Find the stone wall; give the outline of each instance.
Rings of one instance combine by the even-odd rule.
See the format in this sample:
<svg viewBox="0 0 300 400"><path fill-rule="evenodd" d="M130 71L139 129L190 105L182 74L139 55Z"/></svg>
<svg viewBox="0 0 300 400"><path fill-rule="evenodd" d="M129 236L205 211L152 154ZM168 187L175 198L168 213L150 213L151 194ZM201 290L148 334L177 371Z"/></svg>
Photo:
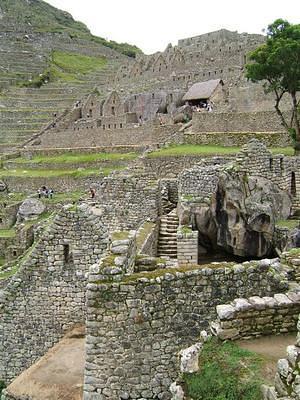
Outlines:
<svg viewBox="0 0 300 400"><path fill-rule="evenodd" d="M21 149L19 153L14 157L10 158L16 158L20 156L26 158L30 159L36 156L53 156L67 153L72 154L78 154L80 151L80 154L111 153L124 153L135 152L139 153L143 151L144 146L140 144L133 145L125 145L89 147L85 147L75 148L71 147L63 148L42 148L42 149L31 147Z"/></svg>
<svg viewBox="0 0 300 400"><path fill-rule="evenodd" d="M243 113L228 113L202 112L193 114L193 132L196 133L205 132L203 133L212 132L230 132L228 133L237 132L285 132L278 116L275 111L265 111L261 112L257 112Z"/></svg>
<svg viewBox="0 0 300 400"><path fill-rule="evenodd" d="M218 318L212 325L212 329L220 339L247 339L253 337L258 337L264 335L275 335L295 331L300 310L300 293L289 292L285 294L276 294L272 297L262 297L254 296L247 299L236 299L230 304L216 306Z"/></svg>
<svg viewBox="0 0 300 400"><path fill-rule="evenodd" d="M199 234L198 231L185 231L182 227L177 230L177 259L179 265L186 265L191 264L198 265L198 238Z"/></svg>
<svg viewBox="0 0 300 400"><path fill-rule="evenodd" d="M189 197L204 198L210 199L210 196L216 191L218 180L218 176L222 167L221 165L209 166L208 167L200 165L190 169L182 172L179 177L179 192L180 196L183 196L183 199L189 199Z"/></svg>
<svg viewBox="0 0 300 400"><path fill-rule="evenodd" d="M45 185L45 186L54 190L54 193L61 192L65 192L84 191L89 189L89 187L102 181L104 175L95 175L88 177L57 176L49 177L16 177L10 176L3 179L11 192L23 193L30 194L37 193L38 188Z"/></svg>
<svg viewBox="0 0 300 400"><path fill-rule="evenodd" d="M233 157L227 156L221 156L217 157L197 155L168 156L160 157L151 157L151 155L142 159L143 166L151 171L156 173L158 178L163 178L170 177L176 178L180 172L184 170L192 167L201 161L208 164L210 163L219 163L223 164L229 161Z"/></svg>
<svg viewBox="0 0 300 400"><path fill-rule="evenodd" d="M299 319L297 326L298 333L297 338L295 345L288 345L286 352L286 359L279 359L277 365L277 370L274 381L274 387L263 386L263 400L291 400L299 398L300 388L299 382L300 382L299 368L300 356L300 321Z"/></svg>
<svg viewBox="0 0 300 400"><path fill-rule="evenodd" d="M97 190L96 199L106 211L107 219L106 221L111 230L122 229L137 229L141 223L148 219L152 221L156 221L159 211L159 190L158 183L155 178L149 174L119 174L115 174L105 178Z"/></svg>
<svg viewBox="0 0 300 400"><path fill-rule="evenodd" d="M36 148L49 148L71 148L69 147L77 148L86 147L87 142L92 147L111 146L120 145L124 146L140 144L141 142L145 146L152 144L168 142L169 137L179 129L177 125L162 126L151 124L144 125L129 129L109 129L97 128L73 130L57 131L53 129L42 134L39 138L39 143L31 144Z"/></svg>
<svg viewBox="0 0 300 400"><path fill-rule="evenodd" d="M232 146L241 146L246 144L250 139L255 138L257 139L269 147L284 147L292 145L291 139L288 133L284 132L270 132L266 133L262 132L222 132L219 131L215 132L202 132L184 133L184 143L188 144L201 145L209 145Z"/></svg>
<svg viewBox="0 0 300 400"><path fill-rule="evenodd" d="M171 399L168 388L176 376L177 352L198 339L200 331L208 325L209 321L215 318L215 305L240 297L248 297L252 295L270 295L286 289L286 285L277 275L270 272L269 267L265 263L255 262L232 266L228 263L201 268L158 270L151 273L143 273L126 276L120 281L110 282L106 279L101 282L101 267L93 266L90 275L87 293L87 346L84 393L84 400L108 399L112 400L133 398L160 399Z"/></svg>
<svg viewBox="0 0 300 400"><path fill-rule="evenodd" d="M65 208L55 217L54 221L46 230L31 252L24 260L19 270L12 278L1 294L0 303L0 380L10 381L36 361L62 337L67 330L77 323L85 323L85 293L88 268L97 261L106 248L107 244L107 231L100 217L94 214L86 207L82 205L75 208Z"/></svg>

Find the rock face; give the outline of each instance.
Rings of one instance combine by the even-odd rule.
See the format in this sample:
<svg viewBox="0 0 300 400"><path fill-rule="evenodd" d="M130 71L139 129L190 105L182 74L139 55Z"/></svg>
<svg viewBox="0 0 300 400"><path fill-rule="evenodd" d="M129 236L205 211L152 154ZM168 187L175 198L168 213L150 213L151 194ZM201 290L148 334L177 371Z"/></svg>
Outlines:
<svg viewBox="0 0 300 400"><path fill-rule="evenodd" d="M44 205L41 201L37 199L29 198L24 201L21 205L18 211L18 221L21 221L35 219L45 211L45 207Z"/></svg>
<svg viewBox="0 0 300 400"><path fill-rule="evenodd" d="M275 226L275 220L281 218L285 219L290 215L291 201L289 195L285 192L279 189L277 185L265 178L261 177L242 174L230 171L225 171L220 174L216 195L212 202L212 209L217 228L217 244L225 249L229 252L235 255L245 257L249 256L254 257L261 257L270 255L273 250L273 238Z"/></svg>

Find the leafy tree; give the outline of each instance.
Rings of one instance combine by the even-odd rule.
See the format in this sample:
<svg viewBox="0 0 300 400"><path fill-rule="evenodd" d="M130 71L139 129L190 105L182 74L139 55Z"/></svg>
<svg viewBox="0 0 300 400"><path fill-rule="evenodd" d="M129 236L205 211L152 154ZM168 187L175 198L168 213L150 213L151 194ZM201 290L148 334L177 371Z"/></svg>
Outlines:
<svg viewBox="0 0 300 400"><path fill-rule="evenodd" d="M275 108L285 129L291 134L294 142L295 154L300 154L300 121L299 105L300 101L297 97L299 97L300 85L300 24L292 24L287 21L280 19L276 19L267 29L267 38L266 43L260 46L254 51L250 53L249 58L251 62L246 65L246 75L252 82L264 81L264 87L266 94L271 92L275 94ZM291 96L292 104L292 112L290 117L283 113L279 105L285 93Z"/></svg>

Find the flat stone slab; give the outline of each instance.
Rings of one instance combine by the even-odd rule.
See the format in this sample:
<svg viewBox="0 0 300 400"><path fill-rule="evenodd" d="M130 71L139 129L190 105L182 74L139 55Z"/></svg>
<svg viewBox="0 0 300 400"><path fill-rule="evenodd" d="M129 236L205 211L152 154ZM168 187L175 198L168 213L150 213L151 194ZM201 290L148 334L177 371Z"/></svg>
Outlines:
<svg viewBox="0 0 300 400"><path fill-rule="evenodd" d="M79 332L77 328L64 338L50 350L35 364L25 371L8 386L7 392L13 396L18 397L28 397L33 400L82 400L83 394L84 365L85 355L84 347L86 338L82 337L83 328Z"/></svg>

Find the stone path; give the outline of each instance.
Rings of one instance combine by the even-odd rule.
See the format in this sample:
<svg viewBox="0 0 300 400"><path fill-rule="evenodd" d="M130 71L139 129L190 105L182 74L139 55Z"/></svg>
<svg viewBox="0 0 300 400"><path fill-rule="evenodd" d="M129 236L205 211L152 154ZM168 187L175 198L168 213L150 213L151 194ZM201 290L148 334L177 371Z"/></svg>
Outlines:
<svg viewBox="0 0 300 400"><path fill-rule="evenodd" d="M262 371L263 377L266 382L273 384L275 375L277 371L277 363L278 359L286 357L286 349L288 345L294 345L296 338L296 333L294 334L286 334L277 336L273 336L261 337L256 339L239 341L237 343L240 347L254 352L262 356L264 363Z"/></svg>
<svg viewBox="0 0 300 400"><path fill-rule="evenodd" d="M7 389L8 393L17 396L29 396L33 400L81 400L83 395L83 385L84 365L85 355L84 350L85 340L83 336L83 329L77 328L64 338L56 345L43 357L35 364L16 378L13 382Z"/></svg>

